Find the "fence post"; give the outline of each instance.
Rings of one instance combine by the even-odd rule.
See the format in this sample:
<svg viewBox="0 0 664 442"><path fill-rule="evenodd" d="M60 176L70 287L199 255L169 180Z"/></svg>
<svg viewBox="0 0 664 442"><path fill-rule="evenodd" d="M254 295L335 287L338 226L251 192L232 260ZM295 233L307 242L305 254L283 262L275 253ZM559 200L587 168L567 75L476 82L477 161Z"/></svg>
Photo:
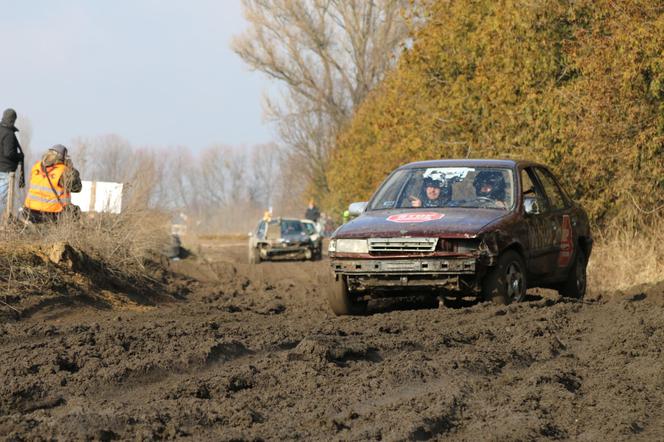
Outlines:
<svg viewBox="0 0 664 442"><path fill-rule="evenodd" d="M2 223L5 224L9 221L10 216L13 212L14 200L15 173L16 172L10 172L8 179L8 191L6 201L5 211L2 215Z"/></svg>

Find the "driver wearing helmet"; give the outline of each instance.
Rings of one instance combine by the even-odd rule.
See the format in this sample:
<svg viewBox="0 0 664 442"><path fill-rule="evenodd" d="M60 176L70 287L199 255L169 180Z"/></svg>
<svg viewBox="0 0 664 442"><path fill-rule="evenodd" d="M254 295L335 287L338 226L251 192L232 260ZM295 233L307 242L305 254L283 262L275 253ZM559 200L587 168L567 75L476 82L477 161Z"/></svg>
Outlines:
<svg viewBox="0 0 664 442"><path fill-rule="evenodd" d="M419 197L410 196L411 207L423 207L427 208L442 207L450 200L451 190L444 179L441 177L425 177L423 181L423 188L422 195Z"/></svg>
<svg viewBox="0 0 664 442"><path fill-rule="evenodd" d="M503 175L500 171L492 170L487 170L485 171L480 171L474 178L473 183L477 198L486 199L490 199L493 204L497 207L506 208L505 198L506 184Z"/></svg>

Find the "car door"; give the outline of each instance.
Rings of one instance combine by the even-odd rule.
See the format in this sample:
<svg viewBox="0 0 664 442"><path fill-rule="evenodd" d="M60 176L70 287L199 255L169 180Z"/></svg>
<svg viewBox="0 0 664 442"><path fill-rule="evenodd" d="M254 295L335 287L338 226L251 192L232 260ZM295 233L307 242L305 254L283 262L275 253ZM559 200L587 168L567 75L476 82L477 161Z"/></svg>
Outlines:
<svg viewBox="0 0 664 442"><path fill-rule="evenodd" d="M545 279L551 276L551 270L554 265L557 254L556 244L557 226L552 217L550 205L543 188L532 167L528 167L520 171L522 204L526 205L523 198L535 198L539 209L538 213L524 213L527 230L527 265L529 272L538 279Z"/></svg>
<svg viewBox="0 0 664 442"><path fill-rule="evenodd" d="M550 211L549 216L555 232L554 246L555 250L555 258L551 264L551 270L550 272L552 277L560 276L566 273L571 263L574 253L574 240L573 223L570 217L570 209L571 203L562 190L550 171L541 167L537 167L535 171L549 202Z"/></svg>

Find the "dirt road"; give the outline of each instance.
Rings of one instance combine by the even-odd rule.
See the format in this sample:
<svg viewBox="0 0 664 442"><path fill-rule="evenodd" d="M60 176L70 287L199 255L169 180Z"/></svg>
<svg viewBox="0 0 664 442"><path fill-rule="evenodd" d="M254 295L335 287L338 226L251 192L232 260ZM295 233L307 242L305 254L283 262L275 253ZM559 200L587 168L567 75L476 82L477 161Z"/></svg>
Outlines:
<svg viewBox="0 0 664 442"><path fill-rule="evenodd" d="M99 439L286 440L534 440L549 439L612 440L664 440L664 286L646 287L623 294L597 294L593 300L580 303L534 294L529 302L502 308L483 303L460 309L395 310L389 306L368 317L336 318L329 312L323 292L328 262L244 264L244 247L212 247L205 248L205 260L189 259L175 263L172 269L190 278L185 298L142 309L103 309L82 305L75 308L49 307L19 321L4 320L0 325L0 436L1 440Z"/></svg>

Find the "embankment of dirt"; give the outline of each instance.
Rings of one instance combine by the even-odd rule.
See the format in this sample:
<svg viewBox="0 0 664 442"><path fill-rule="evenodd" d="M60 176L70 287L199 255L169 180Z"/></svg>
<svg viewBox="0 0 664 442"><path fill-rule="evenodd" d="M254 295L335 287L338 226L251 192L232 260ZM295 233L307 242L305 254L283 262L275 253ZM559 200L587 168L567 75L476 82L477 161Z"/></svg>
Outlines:
<svg viewBox="0 0 664 442"><path fill-rule="evenodd" d="M64 314L76 312L79 307L87 307L100 310L131 308L138 309L145 308L182 297L185 291L174 282L175 278L166 271L161 263L148 263L142 276L129 277L116 270L112 264L98 260L64 242L59 242L52 244L13 244L11 249L5 247L0 249L0 316L8 320L26 318L39 313L48 315L57 312Z"/></svg>

